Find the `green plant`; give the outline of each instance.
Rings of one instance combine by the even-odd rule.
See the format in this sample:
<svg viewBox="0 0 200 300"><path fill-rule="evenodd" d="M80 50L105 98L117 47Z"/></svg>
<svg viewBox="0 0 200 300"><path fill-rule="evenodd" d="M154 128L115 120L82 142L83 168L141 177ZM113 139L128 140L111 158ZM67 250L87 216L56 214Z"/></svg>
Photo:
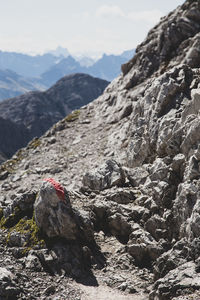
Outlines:
<svg viewBox="0 0 200 300"><path fill-rule="evenodd" d="M3 216L3 208L1 206L0 211L0 221Z"/></svg>
<svg viewBox="0 0 200 300"><path fill-rule="evenodd" d="M24 150L20 149L12 158L13 159L8 160L0 166L0 175L3 172L7 171L9 173L13 173L15 170L16 169L16 165L23 159L24 154Z"/></svg>
<svg viewBox="0 0 200 300"><path fill-rule="evenodd" d="M72 122L76 120L76 118L77 120L80 114L80 110L76 110L74 111L70 114L66 116L65 121L68 122Z"/></svg>
<svg viewBox="0 0 200 300"><path fill-rule="evenodd" d="M13 231L15 231L23 235L27 235L26 234L29 236L27 240L23 246L27 249L25 250L28 251L36 246L43 247L45 246L45 242L43 238L42 237L40 230L35 221L34 214L33 217L30 219L26 219L24 218L19 220L19 222L15 225L9 229L9 232L7 236L7 243L9 243L10 236Z"/></svg>
<svg viewBox="0 0 200 300"><path fill-rule="evenodd" d="M0 220L0 227L1 229L5 229L6 228L5 223L6 225L6 219L3 215Z"/></svg>
<svg viewBox="0 0 200 300"><path fill-rule="evenodd" d="M39 138L35 138L30 142L29 143L27 148L30 149L35 149L41 144L41 140Z"/></svg>

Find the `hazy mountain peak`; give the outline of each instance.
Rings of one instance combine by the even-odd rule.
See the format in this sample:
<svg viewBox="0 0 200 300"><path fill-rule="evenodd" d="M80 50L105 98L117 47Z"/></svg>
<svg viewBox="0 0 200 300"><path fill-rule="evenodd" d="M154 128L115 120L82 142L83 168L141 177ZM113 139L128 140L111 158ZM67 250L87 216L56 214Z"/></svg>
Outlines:
<svg viewBox="0 0 200 300"><path fill-rule="evenodd" d="M47 52L57 57L66 57L70 55L69 51L67 49L60 46L58 46L55 50L51 50Z"/></svg>

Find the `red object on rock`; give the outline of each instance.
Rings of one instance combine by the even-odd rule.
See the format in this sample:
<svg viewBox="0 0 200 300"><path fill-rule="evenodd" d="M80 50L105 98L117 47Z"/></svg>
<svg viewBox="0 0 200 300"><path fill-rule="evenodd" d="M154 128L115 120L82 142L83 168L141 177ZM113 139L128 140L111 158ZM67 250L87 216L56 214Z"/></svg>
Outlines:
<svg viewBox="0 0 200 300"><path fill-rule="evenodd" d="M65 199L65 194L64 189L61 184L57 182L52 178L47 178L43 180L46 181L52 184L54 187L56 191L57 196L62 200L64 201Z"/></svg>

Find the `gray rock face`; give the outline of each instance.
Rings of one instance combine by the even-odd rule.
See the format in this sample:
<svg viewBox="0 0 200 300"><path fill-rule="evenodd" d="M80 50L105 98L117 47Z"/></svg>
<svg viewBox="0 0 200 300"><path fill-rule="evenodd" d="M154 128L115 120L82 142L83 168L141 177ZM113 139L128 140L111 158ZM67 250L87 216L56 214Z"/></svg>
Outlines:
<svg viewBox="0 0 200 300"><path fill-rule="evenodd" d="M126 170L127 176L130 182L133 187L139 186L140 184L144 184L149 174L145 167L135 167L137 168L127 170L127 172Z"/></svg>
<svg viewBox="0 0 200 300"><path fill-rule="evenodd" d="M125 182L125 176L124 172L121 167L116 161L112 160L108 160L101 166L100 167L85 174L83 178L83 185L91 189L92 190L103 190L109 188L113 186L123 186Z"/></svg>
<svg viewBox="0 0 200 300"><path fill-rule="evenodd" d="M43 269L42 265L38 257L35 255L31 253L30 252L26 258L25 262L26 268L34 271L42 271Z"/></svg>
<svg viewBox="0 0 200 300"><path fill-rule="evenodd" d="M48 237L60 236L70 240L75 240L77 237L78 230L73 214L69 198L66 191L62 190L62 186L59 186L57 191L52 183L47 181L43 183L41 187L38 195L34 205L35 215L36 224L46 233Z"/></svg>
<svg viewBox="0 0 200 300"><path fill-rule="evenodd" d="M19 289L17 288L15 283L13 279L14 279L14 274L6 269L1 267L0 270L0 295L1 299L17 299L17 295L19 294Z"/></svg>
<svg viewBox="0 0 200 300"><path fill-rule="evenodd" d="M162 20L159 25L152 29L143 43L137 47L135 57L126 64L122 66L122 71L125 77L126 86L130 88L135 85L142 82L157 71L160 72L164 72L175 64L186 63L192 67L198 67L199 65L198 53L199 35L199 31L200 27L199 22L200 18L199 5L198 1L186 1L183 5ZM151 49L151 54L149 55L149 49Z"/></svg>
<svg viewBox="0 0 200 300"><path fill-rule="evenodd" d="M22 151L11 171L5 163L0 170L1 177L1 201L4 215L7 210L12 214L12 202L16 197L16 192L24 187L24 192L29 188L40 189L41 176L50 177L54 174L57 181L62 181L69 192L70 202L63 191L64 201L57 195L55 187L48 182L42 186L35 204L37 222L49 236L54 237L60 241L47 249L36 249L35 255L54 273L58 264L60 269L63 263L63 272L78 277L82 271L83 256L96 273L103 277L103 282L113 287L128 291L129 282L134 283L137 300L143 292L145 299L164 300L195 293L200 289L199 277L200 263L200 221L199 217L200 209L200 106L200 79L198 51L200 6L198 1L188 1L160 22L150 33L145 42L138 47L136 57L124 67L124 74L109 85L103 95L80 110L79 117L71 123L62 120L37 141L38 147L28 147ZM105 268L96 271L98 266Z"/></svg>
<svg viewBox="0 0 200 300"><path fill-rule="evenodd" d="M34 191L24 191L23 193L18 195L14 195L13 199L9 201L3 210L3 215L5 219L5 225L10 227L16 224L23 216L32 215L33 207L35 200L36 196L36 192ZM17 241L17 244L23 244L24 238L22 239L21 240L20 235L13 233L15 234L11 234L11 238L14 243L14 240Z"/></svg>
<svg viewBox="0 0 200 300"><path fill-rule="evenodd" d="M93 226L87 212L82 209L76 211L72 209L69 197L67 191L57 182L52 178L48 178L42 185L37 196L36 200L34 204L34 215L37 226L50 238L55 237L62 237L68 240L76 240L80 239L89 241L93 241Z"/></svg>
<svg viewBox="0 0 200 300"><path fill-rule="evenodd" d="M152 237L150 233L146 232L142 229L137 229L131 233L129 242L128 246L128 250L129 254L133 256L135 259L137 264L145 266L150 266L151 262L154 261L162 254L163 250L162 246L158 244L154 238Z"/></svg>
<svg viewBox="0 0 200 300"><path fill-rule="evenodd" d="M193 262L189 262L184 264L174 270L169 272L164 278L158 280L155 285L156 292L154 291L150 294L149 299L151 300L158 299L165 300L170 299L174 296L176 296L180 295L182 291L187 289L193 291L191 290L199 289L200 281L200 277L199 273L197 273L195 269L195 265Z"/></svg>

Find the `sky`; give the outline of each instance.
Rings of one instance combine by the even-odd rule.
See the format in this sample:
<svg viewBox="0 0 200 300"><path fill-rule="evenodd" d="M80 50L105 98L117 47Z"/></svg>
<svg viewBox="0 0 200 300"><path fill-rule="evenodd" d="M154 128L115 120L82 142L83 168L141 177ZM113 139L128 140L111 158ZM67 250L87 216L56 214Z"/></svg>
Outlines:
<svg viewBox="0 0 200 300"><path fill-rule="evenodd" d="M5 51L12 51L33 54L40 54L56 48L60 46L67 48L70 53L76 55L82 54L83 55L95 56L104 53L111 54L109 53L118 54L126 50L133 49L144 40L149 30L158 22L160 18L168 13L184 2L183 0L79 0L0 0L0 50Z"/></svg>

